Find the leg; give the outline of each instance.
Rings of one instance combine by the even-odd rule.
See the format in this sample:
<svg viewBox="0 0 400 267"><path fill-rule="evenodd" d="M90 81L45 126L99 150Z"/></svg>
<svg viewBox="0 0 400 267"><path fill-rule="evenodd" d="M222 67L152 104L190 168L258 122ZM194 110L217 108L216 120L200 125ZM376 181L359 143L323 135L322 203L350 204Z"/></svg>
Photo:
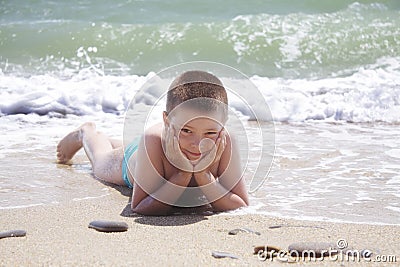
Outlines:
<svg viewBox="0 0 400 267"><path fill-rule="evenodd" d="M120 185L124 185L124 182L122 178L122 170L123 150L122 146L118 146L116 142L111 142L109 138L105 135L96 131L95 123L85 123L77 129L69 134L61 140L57 147L58 152L57 156L60 163L64 163L71 159L80 148L83 147L92 165L93 171L95 176L100 179L108 182Z"/></svg>
<svg viewBox="0 0 400 267"><path fill-rule="evenodd" d="M114 139L110 138L109 140L113 148L116 149L114 148L119 148L123 146L123 142L122 141L118 139Z"/></svg>

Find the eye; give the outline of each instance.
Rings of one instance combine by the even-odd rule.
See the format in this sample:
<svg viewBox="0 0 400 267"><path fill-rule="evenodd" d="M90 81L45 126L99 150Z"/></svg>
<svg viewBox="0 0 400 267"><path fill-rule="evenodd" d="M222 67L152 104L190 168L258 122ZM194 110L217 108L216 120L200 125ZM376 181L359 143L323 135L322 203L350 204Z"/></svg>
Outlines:
<svg viewBox="0 0 400 267"><path fill-rule="evenodd" d="M206 135L211 136L217 135L219 133L215 131L210 131L206 133Z"/></svg>
<svg viewBox="0 0 400 267"><path fill-rule="evenodd" d="M192 131L186 128L183 128L181 131L181 132L189 134L193 132Z"/></svg>

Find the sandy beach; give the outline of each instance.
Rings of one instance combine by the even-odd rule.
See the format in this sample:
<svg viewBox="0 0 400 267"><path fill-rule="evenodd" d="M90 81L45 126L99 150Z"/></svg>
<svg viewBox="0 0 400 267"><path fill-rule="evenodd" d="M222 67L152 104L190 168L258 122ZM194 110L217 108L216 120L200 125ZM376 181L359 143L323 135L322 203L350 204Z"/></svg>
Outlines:
<svg viewBox="0 0 400 267"><path fill-rule="evenodd" d="M282 1L210 1L144 1L42 0L33 1L1 1L0 9L0 266L267 266L303 265L322 266L396 266L400 264L400 99L400 0ZM94 121L98 130L113 138L124 140L125 146L154 123L162 122L167 88L174 77L185 70L206 70L219 77L228 91L230 119L226 123L241 122L231 132L244 140L239 145L246 184L252 193L250 207L240 211L218 214L202 213L157 217L149 217L131 214L129 205L131 193L127 188L106 186L94 177L92 167L83 150L77 153L70 164L56 164L56 147L61 138L84 122ZM252 251L258 246L274 247L283 252L297 242L344 245L356 252L367 251L368 259L342 259L337 257L309 260L274 257L265 261ZM88 227L94 220L106 220L126 223L130 227L126 232L104 233ZM12 230L25 230L27 236L2 238L3 233ZM260 233L241 232L230 236L228 231L244 227ZM229 253L237 258L215 258L214 251ZM132 124L125 128L127 114L132 115Z"/></svg>
<svg viewBox="0 0 400 267"><path fill-rule="evenodd" d="M171 266L192 265L196 266L257 265L270 265L283 266L288 263L276 259L261 261L253 252L255 246L273 246L287 250L289 244L297 242L336 242L340 239L346 240L348 246L358 250L369 249L374 253L370 260L360 259L360 262L355 262L326 257L322 260L312 261L301 261L297 264L333 266L346 266L350 265L365 266L385 266L390 264L378 262L376 256L386 256L395 255L400 260L400 249L398 245L398 237L400 233L400 226L348 224L289 220L258 215L238 215L220 214L208 215L194 214L160 217L147 217L131 214L129 211L127 191L120 188L112 188L110 195L104 198L79 201L72 201L62 204L16 209L2 210L0 218L0 231L22 229L27 231L27 236L0 239L0 266L125 266L129 265L142 266ZM103 233L87 227L92 220L109 220L126 222L129 226L128 231L117 233ZM260 232L260 236L253 233L240 232L236 235L228 235L229 230L244 227ZM213 251L228 252L239 258L215 258L211 255Z"/></svg>

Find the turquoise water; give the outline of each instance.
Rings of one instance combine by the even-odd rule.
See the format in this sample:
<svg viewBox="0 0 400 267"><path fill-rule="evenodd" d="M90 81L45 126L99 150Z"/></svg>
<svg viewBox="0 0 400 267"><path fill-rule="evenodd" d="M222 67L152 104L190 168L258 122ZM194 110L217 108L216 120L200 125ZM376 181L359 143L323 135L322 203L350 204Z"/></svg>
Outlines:
<svg viewBox="0 0 400 267"><path fill-rule="evenodd" d="M66 68L75 71L88 66L94 66L105 73L121 74L125 73L142 75L182 62L198 60L217 61L237 68L248 75L294 78L321 78L354 73L359 68L372 63L383 57L398 57L400 53L400 2L395 0L367 1L322 1L316 0L280 1L276 0L262 1L123 1L2 1L0 7L0 67L3 73L19 72L24 74L41 73L50 71L57 72Z"/></svg>

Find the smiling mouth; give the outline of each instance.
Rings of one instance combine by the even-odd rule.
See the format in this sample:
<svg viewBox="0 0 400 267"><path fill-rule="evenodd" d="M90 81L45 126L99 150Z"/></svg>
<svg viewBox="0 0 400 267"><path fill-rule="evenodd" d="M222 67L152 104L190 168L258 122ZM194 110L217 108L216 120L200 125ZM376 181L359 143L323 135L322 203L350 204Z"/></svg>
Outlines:
<svg viewBox="0 0 400 267"><path fill-rule="evenodd" d="M200 153L194 153L187 150L185 151L187 156L189 159L192 158L199 159L197 158L201 157L202 154Z"/></svg>

